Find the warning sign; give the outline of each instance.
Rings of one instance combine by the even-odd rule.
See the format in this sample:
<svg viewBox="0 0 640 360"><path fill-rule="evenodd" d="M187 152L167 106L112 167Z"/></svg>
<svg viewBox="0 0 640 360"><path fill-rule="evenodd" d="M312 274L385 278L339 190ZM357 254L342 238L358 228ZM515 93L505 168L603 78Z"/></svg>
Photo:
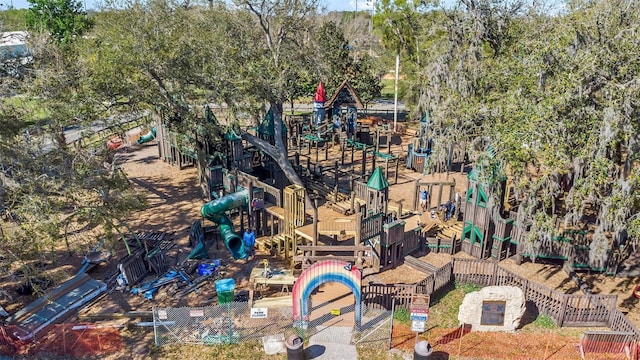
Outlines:
<svg viewBox="0 0 640 360"><path fill-rule="evenodd" d="M430 300L429 295L417 294L413 294L410 305L410 318L412 322L412 331L417 332L424 332L425 324L428 319L429 309L429 302Z"/></svg>

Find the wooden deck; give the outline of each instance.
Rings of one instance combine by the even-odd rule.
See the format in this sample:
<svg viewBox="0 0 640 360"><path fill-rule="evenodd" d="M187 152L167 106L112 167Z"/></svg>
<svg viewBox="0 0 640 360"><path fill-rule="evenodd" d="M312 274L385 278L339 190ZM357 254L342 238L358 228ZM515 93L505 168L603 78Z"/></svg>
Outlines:
<svg viewBox="0 0 640 360"><path fill-rule="evenodd" d="M269 214L278 218L279 219L284 220L285 216L284 208L277 206L276 205L267 203L265 206L264 210Z"/></svg>
<svg viewBox="0 0 640 360"><path fill-rule="evenodd" d="M338 219L334 221L318 221L318 233L321 235L328 235L330 236L337 235L356 236L356 224L355 219ZM308 240L313 240L313 224L309 224L298 228L295 230L296 234Z"/></svg>

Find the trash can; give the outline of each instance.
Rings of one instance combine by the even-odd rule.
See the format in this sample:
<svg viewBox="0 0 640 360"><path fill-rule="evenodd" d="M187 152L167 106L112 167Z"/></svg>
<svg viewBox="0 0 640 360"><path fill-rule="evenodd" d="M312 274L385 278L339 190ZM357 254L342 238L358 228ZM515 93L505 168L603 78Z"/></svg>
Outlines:
<svg viewBox="0 0 640 360"><path fill-rule="evenodd" d="M423 340L419 342L414 346L414 355L413 359L416 360L424 360L429 359L433 351L433 349L427 341Z"/></svg>
<svg viewBox="0 0 640 360"><path fill-rule="evenodd" d="M296 335L291 335L286 339L285 344L287 351L287 360L304 360L304 355L303 342L302 338Z"/></svg>
<svg viewBox="0 0 640 360"><path fill-rule="evenodd" d="M216 281L216 290L219 304L229 303L234 301L234 295L235 283L234 279L221 279Z"/></svg>

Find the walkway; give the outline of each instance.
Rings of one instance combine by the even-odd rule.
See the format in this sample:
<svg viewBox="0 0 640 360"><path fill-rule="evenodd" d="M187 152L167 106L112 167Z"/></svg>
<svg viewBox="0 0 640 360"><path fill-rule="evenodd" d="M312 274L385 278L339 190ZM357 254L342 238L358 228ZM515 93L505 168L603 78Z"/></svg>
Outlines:
<svg viewBox="0 0 640 360"><path fill-rule="evenodd" d="M326 326L317 326L317 333L309 338L309 345L306 350L308 359L329 360L357 360L358 356L356 346L351 344L353 329L352 327Z"/></svg>

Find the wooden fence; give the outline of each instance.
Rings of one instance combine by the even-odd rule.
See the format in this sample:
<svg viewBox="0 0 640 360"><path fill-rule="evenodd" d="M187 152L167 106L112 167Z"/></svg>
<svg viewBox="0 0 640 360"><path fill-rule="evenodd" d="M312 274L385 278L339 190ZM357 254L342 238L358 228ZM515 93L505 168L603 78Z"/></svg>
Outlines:
<svg viewBox="0 0 640 360"><path fill-rule="evenodd" d="M371 284L362 286L362 300L367 307L374 308L378 308L391 309L393 300L395 297L395 304L396 308L401 308L408 309L412 295L416 293L416 285L398 284Z"/></svg>
<svg viewBox="0 0 640 360"><path fill-rule="evenodd" d="M487 260L454 258L451 262L446 264L414 285L401 285L415 287L415 293L430 295L450 285L455 282L463 284L468 283L483 286L515 286L522 289L526 300L536 306L538 314L546 315L552 318L559 327L584 327L597 326L608 327L613 331L634 333L637 341L640 341L640 330L623 314L616 307L617 295L590 295L567 294L554 290L525 278L501 267L497 261ZM389 310L392 299L396 294L394 290L397 285L370 285L363 288L364 299L375 299L376 303L388 305ZM405 301L396 298L396 306L404 307ZM386 295L389 299L379 299Z"/></svg>
<svg viewBox="0 0 640 360"><path fill-rule="evenodd" d="M553 290L543 285L530 281L499 266L499 262L474 259L454 259L453 279L459 283L471 283L484 286L497 285L508 285L520 287L523 291L527 300L533 302L536 306L539 314L547 315L553 318L559 326L574 327L597 326L608 326L617 331L634 331L640 340L640 332L625 316L616 316L618 311L616 307L617 295L587 295L567 294ZM615 319L615 323L611 320Z"/></svg>
<svg viewBox="0 0 640 360"><path fill-rule="evenodd" d="M442 267L438 269L433 273L429 275L424 279L416 284L417 286L417 293L422 294L426 294L430 295L446 287L451 284L452 275L453 267L453 262L449 262Z"/></svg>
<svg viewBox="0 0 640 360"><path fill-rule="evenodd" d="M417 229L409 230L404 232L403 243L403 255L408 255L414 252L419 250L421 246L420 235L421 228L415 228Z"/></svg>

